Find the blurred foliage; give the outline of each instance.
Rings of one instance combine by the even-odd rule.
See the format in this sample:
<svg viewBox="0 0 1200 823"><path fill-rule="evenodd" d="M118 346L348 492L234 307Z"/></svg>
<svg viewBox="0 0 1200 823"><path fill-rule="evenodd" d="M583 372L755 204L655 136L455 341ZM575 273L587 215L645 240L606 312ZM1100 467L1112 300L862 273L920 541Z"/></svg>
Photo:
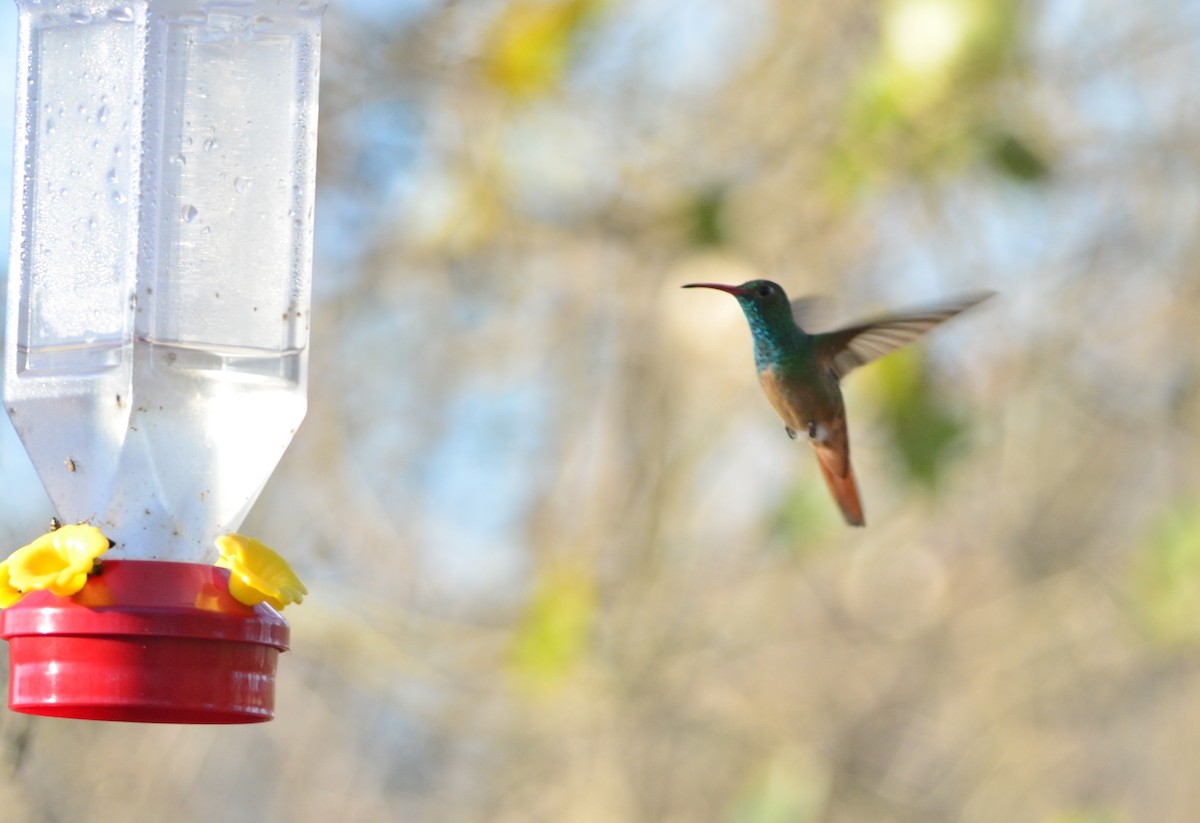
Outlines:
<svg viewBox="0 0 1200 823"><path fill-rule="evenodd" d="M884 4L877 57L864 70L851 99L843 132L835 147L831 168L835 190L844 196L856 194L864 187L911 174L926 177L958 173L974 159L982 159L1002 174L1020 182L1035 182L1047 176L1050 167L1028 140L1017 132L997 103L1009 78L1019 69L1019 34L1023 4L1005 0L895 0Z"/></svg>
<svg viewBox="0 0 1200 823"><path fill-rule="evenodd" d="M821 819L821 811L827 799L828 779L810 762L787 748L770 758L762 772L753 779L728 819L728 823L814 823Z"/></svg>
<svg viewBox="0 0 1200 823"><path fill-rule="evenodd" d="M517 0L505 7L493 26L485 52L489 75L500 89L515 97L529 98L545 94L556 88L570 66L571 57L579 42L579 35L592 16L604 5L604 0Z"/></svg>
<svg viewBox="0 0 1200 823"><path fill-rule="evenodd" d="M709 187L688 199L686 211L689 244L700 247L720 246L729 240L727 224L728 192L727 187L714 185Z"/></svg>
<svg viewBox="0 0 1200 823"><path fill-rule="evenodd" d="M595 618L596 596L594 577L581 569L554 568L543 571L516 629L511 652L511 671L520 682L536 689L552 689L562 685L584 658Z"/></svg>
<svg viewBox="0 0 1200 823"><path fill-rule="evenodd" d="M908 347L872 365L867 381L869 394L875 400L881 420L886 428L904 475L910 480L930 490L935 489L942 477L942 471L948 458L965 437L968 424L962 413L949 406L941 396L942 392L931 376L924 348Z"/></svg>
<svg viewBox="0 0 1200 823"><path fill-rule="evenodd" d="M1114 812L1083 809L1054 813L1045 818L1041 823L1130 823L1129 819L1124 815Z"/></svg>
<svg viewBox="0 0 1200 823"><path fill-rule="evenodd" d="M829 505L829 491L820 476L810 476L786 487L769 519L770 534L791 551L804 551L823 545L815 539L825 536L831 531L841 527L838 515Z"/></svg>
<svg viewBox="0 0 1200 823"><path fill-rule="evenodd" d="M1003 174L1020 182L1030 183L1044 180L1050 173L1050 168L1046 160L1033 150L1029 144L1018 135L1002 130L997 130L983 139L987 145L987 154L994 166Z"/></svg>
<svg viewBox="0 0 1200 823"><path fill-rule="evenodd" d="M1135 557L1133 579L1135 608L1143 626L1156 641L1169 644L1194 643L1200 639L1200 506L1190 505L1179 507L1162 517L1154 526Z"/></svg>

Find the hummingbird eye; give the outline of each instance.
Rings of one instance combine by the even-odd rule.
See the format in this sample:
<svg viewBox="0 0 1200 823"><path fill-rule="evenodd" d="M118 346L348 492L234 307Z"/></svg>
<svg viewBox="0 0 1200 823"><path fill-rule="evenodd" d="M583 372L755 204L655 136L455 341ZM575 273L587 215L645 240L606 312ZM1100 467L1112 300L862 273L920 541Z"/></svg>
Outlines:
<svg viewBox="0 0 1200 823"><path fill-rule="evenodd" d="M757 295L764 298L771 296L773 294L774 290L772 286L768 284L764 284L756 290Z"/></svg>

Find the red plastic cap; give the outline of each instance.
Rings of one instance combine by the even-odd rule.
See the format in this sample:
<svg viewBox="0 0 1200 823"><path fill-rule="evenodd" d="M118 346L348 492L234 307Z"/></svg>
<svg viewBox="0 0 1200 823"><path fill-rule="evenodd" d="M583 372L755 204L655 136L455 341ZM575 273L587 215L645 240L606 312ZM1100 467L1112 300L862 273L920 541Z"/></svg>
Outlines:
<svg viewBox="0 0 1200 823"><path fill-rule="evenodd" d="M196 724L263 722L273 717L275 674L279 652L288 650L288 623L268 604L248 608L231 597L228 590L229 571L208 565L154 561L110 560L70 599L36 591L0 613L0 636L10 641L9 707L16 712L79 719Z"/></svg>

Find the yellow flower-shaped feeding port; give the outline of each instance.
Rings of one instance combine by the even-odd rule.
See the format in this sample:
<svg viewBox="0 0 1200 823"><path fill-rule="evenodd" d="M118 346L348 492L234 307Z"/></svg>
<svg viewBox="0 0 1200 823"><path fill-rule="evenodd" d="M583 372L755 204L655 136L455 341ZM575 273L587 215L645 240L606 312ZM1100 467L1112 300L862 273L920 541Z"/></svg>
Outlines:
<svg viewBox="0 0 1200 823"><path fill-rule="evenodd" d="M0 566L0 608L6 608L14 604L21 598L23 593L12 585L9 570L9 560L5 560Z"/></svg>
<svg viewBox="0 0 1200 823"><path fill-rule="evenodd" d="M258 540L238 534L225 534L215 540L220 556L215 565L231 571L229 587L230 593L235 599L247 606L253 606L265 601L279 611L291 603L301 603L308 590L285 560L277 553Z"/></svg>
<svg viewBox="0 0 1200 823"><path fill-rule="evenodd" d="M97 560L113 543L97 528L83 523L55 529L16 551L0 565L0 608L12 605L24 593L36 590L47 590L58 596L71 596L80 591L93 571Z"/></svg>

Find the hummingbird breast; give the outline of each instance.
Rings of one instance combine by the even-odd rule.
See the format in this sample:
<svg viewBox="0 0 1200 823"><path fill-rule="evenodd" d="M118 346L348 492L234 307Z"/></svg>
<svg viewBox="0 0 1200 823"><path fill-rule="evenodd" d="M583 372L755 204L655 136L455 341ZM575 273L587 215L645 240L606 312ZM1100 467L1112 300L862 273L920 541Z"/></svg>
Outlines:
<svg viewBox="0 0 1200 823"><path fill-rule="evenodd" d="M767 399L788 429L805 435L815 447L829 449L835 456L840 469L848 462L849 447L844 405L839 387L832 377L822 374L800 376L787 373L787 369L771 364L759 372L760 383Z"/></svg>
<svg viewBox="0 0 1200 823"><path fill-rule="evenodd" d="M831 385L825 385L829 378L823 375L800 376L788 374L787 370L777 365L770 365L759 371L759 380L766 397L785 424L796 431L808 433L809 423L821 425L828 429L833 420L844 416L844 408L839 387L835 382Z"/></svg>

